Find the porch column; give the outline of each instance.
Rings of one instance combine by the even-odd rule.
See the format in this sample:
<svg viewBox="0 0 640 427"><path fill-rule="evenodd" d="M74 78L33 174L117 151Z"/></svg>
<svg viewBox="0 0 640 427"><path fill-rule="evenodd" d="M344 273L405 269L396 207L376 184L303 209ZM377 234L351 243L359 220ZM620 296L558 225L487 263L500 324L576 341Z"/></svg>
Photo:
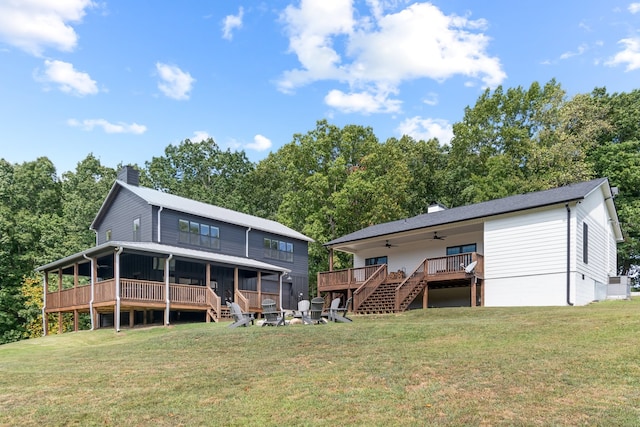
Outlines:
<svg viewBox="0 0 640 427"><path fill-rule="evenodd" d="M47 300L48 286L48 273L49 272L45 271L43 277L43 306L42 310L43 336L48 336L48 313L46 313Z"/></svg>
<svg viewBox="0 0 640 427"><path fill-rule="evenodd" d="M329 270L330 272L333 271L334 265L333 265L334 263L333 258L334 252L332 248L330 248L329 251L329 256L328 254L329 260Z"/></svg>
<svg viewBox="0 0 640 427"><path fill-rule="evenodd" d="M61 293L63 280L62 269L63 268L59 268L58 271L58 306L61 307L62 307Z"/></svg>
<svg viewBox="0 0 640 427"><path fill-rule="evenodd" d="M77 261L74 265L73 271L74 275L74 282L73 303L74 307L77 303L77 290L78 284L79 278L78 280L79 272L79 266Z"/></svg>
<svg viewBox="0 0 640 427"><path fill-rule="evenodd" d="M257 286L258 300L261 304L262 299L261 292L261 273L262 272L258 271L257 276Z"/></svg>
<svg viewBox="0 0 640 427"><path fill-rule="evenodd" d="M114 313L114 325L116 332L120 332L120 269L120 255L124 248L120 247L115 251L114 256L114 266L115 288L115 295L116 303Z"/></svg>
<svg viewBox="0 0 640 427"><path fill-rule="evenodd" d="M235 267L234 270L234 298L237 293L238 293L239 289L239 271L237 267Z"/></svg>
<svg viewBox="0 0 640 427"><path fill-rule="evenodd" d="M475 275L474 277L470 279L471 297L471 307L476 307L476 298L477 300L476 290Z"/></svg>
<svg viewBox="0 0 640 427"><path fill-rule="evenodd" d="M170 262L173 257L173 254L169 254L169 255L165 260L164 278L165 280L165 299L166 303L165 316L165 320L164 318L165 325L169 325L170 319L170 283L169 285L170 277Z"/></svg>

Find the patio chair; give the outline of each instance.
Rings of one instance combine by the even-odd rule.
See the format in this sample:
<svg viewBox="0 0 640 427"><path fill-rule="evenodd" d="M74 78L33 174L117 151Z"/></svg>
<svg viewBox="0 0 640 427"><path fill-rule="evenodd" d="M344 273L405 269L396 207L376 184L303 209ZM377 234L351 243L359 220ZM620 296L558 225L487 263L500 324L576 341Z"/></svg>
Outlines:
<svg viewBox="0 0 640 427"><path fill-rule="evenodd" d="M254 317L252 313L243 313L239 305L232 301L229 305L230 311L234 321L229 327L234 328L240 326L247 327L249 324L254 325Z"/></svg>
<svg viewBox="0 0 640 427"><path fill-rule="evenodd" d="M309 314L310 312L310 319L312 324L324 324L325 320L323 319L322 314L324 306L324 299L321 297L316 297L311 300Z"/></svg>
<svg viewBox="0 0 640 427"><path fill-rule="evenodd" d="M329 311L329 315L328 317L330 321L345 323L352 322L352 320L346 316L351 300L351 298L347 299L344 307L339 306L341 298L340 297L333 299Z"/></svg>
<svg viewBox="0 0 640 427"><path fill-rule="evenodd" d="M294 318L300 319L303 324L310 324L312 323L311 319L309 315L310 305L310 300L302 300L298 302L298 307L296 311L294 311Z"/></svg>
<svg viewBox="0 0 640 427"><path fill-rule="evenodd" d="M284 312L277 310L275 301L271 299L264 299L262 302L262 313L264 320L261 326L275 326L286 325L285 320Z"/></svg>

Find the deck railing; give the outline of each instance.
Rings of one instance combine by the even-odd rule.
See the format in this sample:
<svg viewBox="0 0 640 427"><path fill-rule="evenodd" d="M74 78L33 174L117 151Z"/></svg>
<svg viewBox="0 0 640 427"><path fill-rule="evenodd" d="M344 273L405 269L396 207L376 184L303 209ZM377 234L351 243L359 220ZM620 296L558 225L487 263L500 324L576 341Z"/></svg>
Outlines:
<svg viewBox="0 0 640 427"><path fill-rule="evenodd" d="M358 288L372 276L375 274L380 267L380 265L372 265L374 266L369 266L339 270L328 272L322 272L318 273L318 290L321 291L331 290L331 288L336 286L343 287Z"/></svg>
<svg viewBox="0 0 640 427"><path fill-rule="evenodd" d="M476 253L465 253L463 254L452 255L436 258L429 258L427 266L426 274L430 276L447 274L458 273L464 270L465 266L469 265L473 260L473 255Z"/></svg>
<svg viewBox="0 0 640 427"><path fill-rule="evenodd" d="M262 309L262 300L267 299L267 298L276 301L277 309L280 310L279 303L279 294L276 293L262 292L259 294L257 291L241 290L239 291L248 302L249 310L247 311L258 311Z"/></svg>
<svg viewBox="0 0 640 427"><path fill-rule="evenodd" d="M359 288L354 291L353 298L353 310L357 311L361 304L374 293L381 283L383 283L387 276L387 264L377 266L377 268L366 280Z"/></svg>
<svg viewBox="0 0 640 427"><path fill-rule="evenodd" d="M410 275L397 287L395 292L396 300L395 305L396 311L400 310L402 305L409 296L412 293L425 277L425 272L427 269L428 259L421 262L411 275Z"/></svg>

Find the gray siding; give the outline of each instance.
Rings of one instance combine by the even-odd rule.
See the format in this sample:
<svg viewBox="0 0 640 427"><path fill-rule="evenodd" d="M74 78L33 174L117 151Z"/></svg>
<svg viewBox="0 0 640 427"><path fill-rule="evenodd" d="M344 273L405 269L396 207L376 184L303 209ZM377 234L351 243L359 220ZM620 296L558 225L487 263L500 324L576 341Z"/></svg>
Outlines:
<svg viewBox="0 0 640 427"><path fill-rule="evenodd" d="M245 257L245 236L246 228L196 216L166 209L161 212L161 243L183 247L241 257ZM218 227L220 239L220 249L210 249L195 245L186 244L179 242L179 219L192 220L201 223Z"/></svg>
<svg viewBox="0 0 640 427"><path fill-rule="evenodd" d="M111 230L111 241L133 241L133 222L135 218L140 218L140 242L148 242L152 241L151 214L152 210L150 205L140 198L127 190L121 188L117 193L107 211L96 229L98 238L96 243L101 244L106 242L106 234L107 230Z"/></svg>

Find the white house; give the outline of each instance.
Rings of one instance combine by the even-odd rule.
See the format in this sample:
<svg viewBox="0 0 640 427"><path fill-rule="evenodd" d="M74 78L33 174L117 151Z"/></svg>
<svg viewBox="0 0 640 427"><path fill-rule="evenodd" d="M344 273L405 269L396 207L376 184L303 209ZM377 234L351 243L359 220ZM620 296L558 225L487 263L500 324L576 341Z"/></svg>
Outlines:
<svg viewBox="0 0 640 427"><path fill-rule="evenodd" d="M428 213L397 221L371 226L329 242L325 245L330 251L330 267L335 250L353 254L353 269L318 274L318 291L344 294L353 298L353 309L362 312L397 312L411 307L454 306L543 306L582 305L605 298L609 277L617 275L616 244L623 239L613 199L614 195L607 179L603 178L548 190L525 194L449 209L438 205L430 207Z"/></svg>

